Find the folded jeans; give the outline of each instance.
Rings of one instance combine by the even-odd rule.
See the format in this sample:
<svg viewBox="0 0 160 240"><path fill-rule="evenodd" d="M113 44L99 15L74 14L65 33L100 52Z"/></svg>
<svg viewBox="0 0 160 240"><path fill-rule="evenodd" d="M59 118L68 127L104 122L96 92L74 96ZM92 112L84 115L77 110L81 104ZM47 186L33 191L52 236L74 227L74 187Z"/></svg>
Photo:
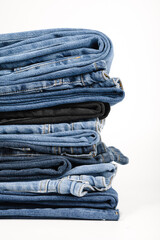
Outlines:
<svg viewBox="0 0 160 240"><path fill-rule="evenodd" d="M109 78L108 75L113 57L113 47L109 38L102 33L97 31L84 29L50 29L44 30L16 33L6 34L0 34L0 112L35 109L54 106L62 104L67 104L94 101L101 101L113 105L120 101L124 98L124 93L120 79Z"/></svg>
<svg viewBox="0 0 160 240"><path fill-rule="evenodd" d="M85 103L67 104L59 105L54 107L38 109L29 110L12 112L1 112L0 117L0 125L19 124L39 124L56 123L73 122L87 119L96 118L103 119L107 117L110 111L110 106L108 103L98 102L83 102Z"/></svg>
<svg viewBox="0 0 160 240"><path fill-rule="evenodd" d="M35 167L41 166L39 164L44 161L48 159L58 159L58 156L63 159L64 162L66 159L72 163L72 166L75 166L89 164L106 163L115 162L124 165L128 163L128 158L121 153L117 148L113 147L107 147L103 142L99 142L93 152L86 154L87 151L84 151L89 147L81 148L82 149L74 148L68 148L68 152L67 153L67 148L58 148L58 151L53 151L50 155L34 151L30 149L2 148L0 148L0 162L1 170L6 169L10 169L11 166L13 170L14 166L19 169L21 166L23 169L24 165L26 168L30 168L31 163L33 167L32 161L33 163L34 161ZM5 168L4 169L2 163L7 164ZM92 150L90 146L90 149L92 152L93 148ZM55 147L54 150L56 150ZM82 151L77 151L80 150Z"/></svg>
<svg viewBox="0 0 160 240"><path fill-rule="evenodd" d="M49 179L37 181L29 181L25 182L21 181L15 182L0 182L0 191L7 191L24 193L28 192L40 194L44 193L45 194L52 193L56 193L64 195L69 194L74 196L81 197L85 196L88 192L101 191L107 191L110 187L111 189L112 181L116 173L116 171L115 171L107 178L100 176L80 175L69 175L69 176L58 179Z"/></svg>
<svg viewBox="0 0 160 240"><path fill-rule="evenodd" d="M101 220L118 221L119 217L119 211L114 209L104 209L106 210L87 208L66 208L62 207L64 208L42 208L28 209L30 208L22 209L14 209L0 210L0 219L65 219L94 220Z"/></svg>
<svg viewBox="0 0 160 240"><path fill-rule="evenodd" d="M80 164L79 166L78 161L78 159L68 157L60 156L44 155L46 156L41 156L31 157L31 159L29 159L29 157L24 160L22 160L22 158L17 159L17 157L14 157L11 161L11 157L9 161L8 158L0 158L0 180L1 182L16 181L22 181L39 180L51 178L53 179L61 177L65 175L66 173L68 175L83 174L83 170L87 174L93 173L90 171L93 170L95 165L96 169L101 169L101 164L104 165L104 169L102 169L102 171L107 170L111 163L103 163L99 164L98 165L96 161L88 161L88 159L79 160Z"/></svg>
<svg viewBox="0 0 160 240"><path fill-rule="evenodd" d="M40 147L79 147L92 146L96 144L100 141L100 137L99 132L104 124L103 120L99 121L98 118L96 119L81 122L63 123L56 124L32 125L0 125L0 147L6 147L10 148L14 147L18 148L31 147L29 148Z"/></svg>
<svg viewBox="0 0 160 240"><path fill-rule="evenodd" d="M93 192L86 195L80 198L71 195L45 194L38 195L33 193L23 193L23 196L21 193L7 192L0 192L0 218L56 218L67 219L65 218L74 219L84 219L107 220L118 220L119 216L119 212L116 208L118 201L118 197L117 192L111 188L104 192Z"/></svg>

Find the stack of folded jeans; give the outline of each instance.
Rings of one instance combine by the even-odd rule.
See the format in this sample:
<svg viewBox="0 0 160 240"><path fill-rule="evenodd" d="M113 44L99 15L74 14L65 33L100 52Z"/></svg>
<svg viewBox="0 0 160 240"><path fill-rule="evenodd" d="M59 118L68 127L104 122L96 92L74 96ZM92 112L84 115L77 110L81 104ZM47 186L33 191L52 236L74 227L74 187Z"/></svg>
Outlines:
<svg viewBox="0 0 160 240"><path fill-rule="evenodd" d="M119 220L119 212L117 208L118 200L118 194L112 187L112 183L117 171L116 163L124 165L128 163L128 159L116 147L108 147L102 142L100 133L105 123L105 119L109 114L111 106L124 99L124 91L120 79L108 77L113 57L113 47L109 38L101 32L82 29L49 29L35 31L6 34L0 34L0 218L35 218L74 219Z"/></svg>

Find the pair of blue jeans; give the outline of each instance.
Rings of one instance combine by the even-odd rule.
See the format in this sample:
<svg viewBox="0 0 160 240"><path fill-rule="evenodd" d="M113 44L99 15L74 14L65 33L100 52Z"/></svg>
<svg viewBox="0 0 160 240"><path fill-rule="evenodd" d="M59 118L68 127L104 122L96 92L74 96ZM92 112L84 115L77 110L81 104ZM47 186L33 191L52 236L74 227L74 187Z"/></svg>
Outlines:
<svg viewBox="0 0 160 240"><path fill-rule="evenodd" d="M0 192L0 218L16 218L20 219L27 218L40 218L45 219L54 218L67 219L65 218L74 219L79 219L102 220L119 220L119 212L116 208L118 201L118 197L117 192L111 188L106 191L102 192L95 192L89 193L83 197L78 198L78 197L68 195L48 194L43 194L39 195L32 193L26 193L4 192Z"/></svg>
<svg viewBox="0 0 160 240"><path fill-rule="evenodd" d="M5 148L23 151L34 151L43 153L54 154L65 154L65 153L76 156L84 155L91 155L95 156L97 151L97 145L100 140L100 132L104 124L104 120L100 120L94 119L82 122L66 123L52 124L30 125L4 125L0 126L0 148L2 148L2 152L5 151Z"/></svg>
<svg viewBox="0 0 160 240"><path fill-rule="evenodd" d="M120 164L128 164L128 158L123 155L119 150L113 147L109 147L101 148L105 145L102 142L98 147L98 152L97 156L88 158L73 157L67 156L59 156L43 154L22 154L16 153L4 156L0 156L0 181L23 181L38 180L50 178L58 178L73 168L82 166L86 165L86 168L90 169L90 165L98 165L106 163L116 162ZM81 173L70 172L73 174L83 174L83 170Z"/></svg>
<svg viewBox="0 0 160 240"><path fill-rule="evenodd" d="M100 164L86 165L78 166L68 171L58 180L49 180L26 182L14 182L8 183L6 182L0 183L0 218L60 218L91 219L118 220L119 216L119 212L115 209L117 205L118 199L117 193L111 188L112 180L116 173L117 169L115 165L108 163L102 163ZM92 191L96 194L90 195ZM96 192L100 191L100 195ZM85 198L87 196L91 199ZM58 192L58 195L54 194ZM64 195L69 194L71 195Z"/></svg>
<svg viewBox="0 0 160 240"><path fill-rule="evenodd" d="M24 147L40 146L45 147L80 147L91 146L97 144L100 140L99 131L102 125L98 119L88 121L71 123L48 124L38 125L4 125L0 126L0 147L7 147L11 146Z"/></svg>
<svg viewBox="0 0 160 240"><path fill-rule="evenodd" d="M124 98L124 91L120 79L116 78L110 78L108 75L113 57L113 47L109 38L101 32L91 30L79 29L50 29L48 30L34 31L0 35L0 112L35 109L54 106L62 104L76 103L94 101L106 102L113 106Z"/></svg>
<svg viewBox="0 0 160 240"><path fill-rule="evenodd" d="M65 173L65 177L62 176L58 179L48 179L36 181L29 181L23 182L25 181L11 182L0 182L0 191L22 192L30 192L38 194L46 193L56 193L65 195L66 194L70 194L78 197L82 197L89 192L96 191L107 191L111 187L113 178L116 174L117 167L114 164L99 164L91 165L88 169L88 165L74 168L72 170ZM92 175L88 174L91 173Z"/></svg>

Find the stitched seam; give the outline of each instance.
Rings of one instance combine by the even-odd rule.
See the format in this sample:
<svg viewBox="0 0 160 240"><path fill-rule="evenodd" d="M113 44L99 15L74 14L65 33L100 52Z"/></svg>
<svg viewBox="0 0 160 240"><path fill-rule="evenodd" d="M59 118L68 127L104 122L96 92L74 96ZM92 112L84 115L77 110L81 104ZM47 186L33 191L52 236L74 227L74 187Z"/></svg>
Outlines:
<svg viewBox="0 0 160 240"><path fill-rule="evenodd" d="M43 125L42 134L45 134L45 124Z"/></svg>
<svg viewBox="0 0 160 240"><path fill-rule="evenodd" d="M22 52L25 53L36 53L34 52L41 50L39 51L43 50L57 46L60 46L60 44L53 44L55 43L42 47L40 47L40 46L34 49L33 48L29 50L30 49L26 49L25 51ZM28 43L24 46L27 46L28 44L28 46L32 44L33 43ZM43 40L40 40L41 43ZM48 40L50 40L49 38Z"/></svg>
<svg viewBox="0 0 160 240"><path fill-rule="evenodd" d="M84 186L86 185L84 184L86 183L82 184L78 192L78 196L80 197L80 193L83 187Z"/></svg>
<svg viewBox="0 0 160 240"><path fill-rule="evenodd" d="M98 68L96 62L94 64L97 71L98 71Z"/></svg>
<svg viewBox="0 0 160 240"><path fill-rule="evenodd" d="M60 193L60 185L61 183L64 179L63 178L59 181L57 191L58 189L58 193Z"/></svg>
<svg viewBox="0 0 160 240"><path fill-rule="evenodd" d="M42 190L42 180L40 184L40 188L39 192L43 191Z"/></svg>
<svg viewBox="0 0 160 240"><path fill-rule="evenodd" d="M68 83L57 83L59 84L55 83L54 83L49 86L44 86L43 88L43 86L35 88L25 90L13 91L7 92L0 94L0 96L3 96L9 93L13 93L28 92L32 92L36 90L41 90L56 86L67 85L72 85L73 83L73 82L70 82ZM75 84L76 83L81 83L81 81L77 80L78 81L74 81ZM55 79L54 81L56 81Z"/></svg>
<svg viewBox="0 0 160 240"><path fill-rule="evenodd" d="M106 74L107 76L105 76L105 74L103 73L104 70L103 71L101 71L101 73L104 80L106 80L106 81L111 78L108 76L108 74ZM107 76L108 76L108 77Z"/></svg>
<svg viewBox="0 0 160 240"><path fill-rule="evenodd" d="M24 69L20 70L14 69L16 74L17 73L23 72L30 69L33 69L37 67L51 64L60 62L67 61L73 59L77 59L81 57L79 56L77 57L69 58L57 61L49 62L51 63L37 64L36 66L28 67L27 69L27 67Z"/></svg>
<svg viewBox="0 0 160 240"><path fill-rule="evenodd" d="M49 179L48 179L45 184L45 187L44 191L47 192L48 182L49 184Z"/></svg>
<svg viewBox="0 0 160 240"><path fill-rule="evenodd" d="M84 79L83 81L83 76L82 74L80 78L82 83L85 87Z"/></svg>
<svg viewBox="0 0 160 240"><path fill-rule="evenodd" d="M108 185L108 189L110 187L113 179L113 176L112 176Z"/></svg>
<svg viewBox="0 0 160 240"><path fill-rule="evenodd" d="M106 187L105 178L103 177L102 176L102 180L104 187L105 189Z"/></svg>
<svg viewBox="0 0 160 240"><path fill-rule="evenodd" d="M67 98L66 97L68 97L69 100L70 98L68 96L70 94L66 94L64 98L62 95L60 99L62 100ZM98 91L97 93L94 93L94 96L99 96L100 95ZM72 97L77 97L77 96L76 92L75 94L72 94ZM112 96L113 95L117 95L117 93L112 92ZM88 94L89 93L83 93L83 95L84 96ZM40 102L43 103L46 101L44 100L42 101ZM108 94L109 98L111 95L111 94ZM80 94L81 96L82 94L82 93ZM114 99L113 96L112 98Z"/></svg>
<svg viewBox="0 0 160 240"><path fill-rule="evenodd" d="M50 133L50 124L48 124L48 133Z"/></svg>

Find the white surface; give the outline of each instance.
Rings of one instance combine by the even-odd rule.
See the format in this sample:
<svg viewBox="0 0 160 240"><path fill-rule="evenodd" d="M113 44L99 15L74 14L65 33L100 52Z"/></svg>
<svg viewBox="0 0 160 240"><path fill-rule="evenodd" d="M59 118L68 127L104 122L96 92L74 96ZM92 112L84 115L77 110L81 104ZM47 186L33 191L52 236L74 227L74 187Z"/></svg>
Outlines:
<svg viewBox="0 0 160 240"><path fill-rule="evenodd" d="M103 139L108 145L112 145L122 150L130 159L130 164L127 166L120 166L114 185L119 194L119 207L121 214L120 222L90 221L70 221L52 220L48 221L4 220L0 220L0 239L4 240L13 239L56 239L75 240L84 239L90 240L119 239L145 239L147 240L152 239L156 240L160 239L160 181L159 177L160 159L159 137L160 133L160 103L159 99L160 91L160 70L159 66L160 58L160 18L159 14L160 10L160 2L153 0L101 0L97 1L93 0L63 0L53 1L47 0L17 1L1 0L0 11L0 32L4 33L47 28L70 27L97 29L107 34L113 41L115 55L110 76L117 76L122 79L126 94L125 100L121 103L113 107L111 112L106 121L106 125L102 135Z"/></svg>

